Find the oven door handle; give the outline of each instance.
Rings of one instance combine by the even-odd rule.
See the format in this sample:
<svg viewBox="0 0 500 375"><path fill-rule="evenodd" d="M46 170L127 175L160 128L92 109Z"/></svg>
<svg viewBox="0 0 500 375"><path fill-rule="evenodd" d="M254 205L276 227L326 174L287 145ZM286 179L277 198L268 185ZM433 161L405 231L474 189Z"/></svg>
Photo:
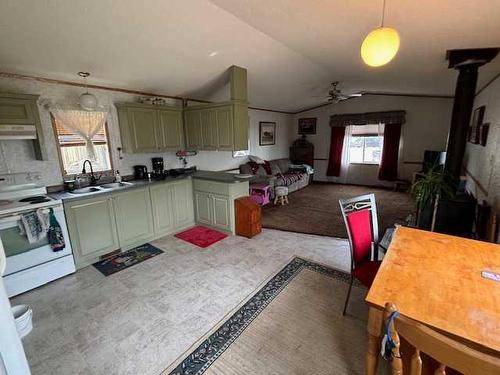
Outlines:
<svg viewBox="0 0 500 375"><path fill-rule="evenodd" d="M8 222L16 222L22 219L20 213L35 211L37 210L29 209L23 211L22 211L2 216L0 216L0 227L3 223ZM43 207L42 206L43 213L48 213L50 208L52 208L56 211L59 207L63 208L59 205L55 205L57 206Z"/></svg>

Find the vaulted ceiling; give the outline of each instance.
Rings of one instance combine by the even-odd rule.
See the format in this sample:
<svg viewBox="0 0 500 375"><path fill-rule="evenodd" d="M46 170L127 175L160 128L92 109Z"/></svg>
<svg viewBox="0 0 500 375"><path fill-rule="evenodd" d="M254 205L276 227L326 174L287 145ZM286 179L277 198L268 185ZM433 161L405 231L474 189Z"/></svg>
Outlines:
<svg viewBox="0 0 500 375"><path fill-rule="evenodd" d="M250 104L254 106L292 111L321 103L331 81L340 80L345 91L370 91L438 95L453 95L457 72L447 69L446 49L500 47L500 0L386 0L386 24L399 30L401 38L401 50L393 61L382 68L369 68L362 63L358 49L365 35L380 24L382 0L141 0L92 0L80 1L54 0L3 0L0 4L0 71L29 74L58 79L77 80L76 71L92 72L90 83L147 91L169 95L197 97L232 64L248 68ZM500 57L480 70L479 88L500 72Z"/></svg>

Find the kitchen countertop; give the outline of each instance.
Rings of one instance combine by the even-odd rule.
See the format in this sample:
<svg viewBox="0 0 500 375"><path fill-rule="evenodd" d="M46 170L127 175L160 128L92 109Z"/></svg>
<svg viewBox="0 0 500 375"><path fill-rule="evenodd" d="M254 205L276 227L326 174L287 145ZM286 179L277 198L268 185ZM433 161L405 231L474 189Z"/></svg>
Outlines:
<svg viewBox="0 0 500 375"><path fill-rule="evenodd" d="M192 176L196 179L200 179L226 183L240 183L245 182L250 180L248 179L235 178L235 173L208 171L200 170L195 172Z"/></svg>
<svg viewBox="0 0 500 375"><path fill-rule="evenodd" d="M175 177L169 176L162 180L137 180L125 181L132 184L127 186L111 189L104 189L97 191L80 194L73 194L67 191L65 191L50 193L49 196L55 199L59 199L67 202L72 201L89 198L94 197L92 196L106 195L126 190L157 184L173 182L189 178L200 179L226 183L239 183L247 181L249 179L238 179L234 177L234 174L230 173L199 170L195 172L183 174Z"/></svg>

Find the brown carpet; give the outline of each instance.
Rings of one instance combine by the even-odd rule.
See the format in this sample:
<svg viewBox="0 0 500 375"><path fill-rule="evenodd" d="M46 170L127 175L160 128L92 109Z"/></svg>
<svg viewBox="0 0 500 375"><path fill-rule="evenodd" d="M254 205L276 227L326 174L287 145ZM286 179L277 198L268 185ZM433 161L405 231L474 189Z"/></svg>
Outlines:
<svg viewBox="0 0 500 375"><path fill-rule="evenodd" d="M375 193L378 214L379 236L383 235L386 229L396 223L403 223L408 215L415 211L414 204L409 194L384 189L350 185L330 184L317 183L289 195L289 205L283 206L276 206L270 204L263 207L262 218L262 227L304 233L344 238L347 236L338 201L340 199L371 193Z"/></svg>

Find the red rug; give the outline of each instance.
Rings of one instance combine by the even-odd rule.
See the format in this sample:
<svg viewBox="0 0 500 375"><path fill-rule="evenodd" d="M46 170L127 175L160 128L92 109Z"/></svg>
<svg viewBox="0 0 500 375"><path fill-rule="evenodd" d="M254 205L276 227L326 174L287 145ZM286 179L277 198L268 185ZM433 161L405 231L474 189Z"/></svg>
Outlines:
<svg viewBox="0 0 500 375"><path fill-rule="evenodd" d="M224 233L205 227L201 226L197 226L182 232L175 234L175 238L176 237L200 247L205 248L229 236Z"/></svg>

